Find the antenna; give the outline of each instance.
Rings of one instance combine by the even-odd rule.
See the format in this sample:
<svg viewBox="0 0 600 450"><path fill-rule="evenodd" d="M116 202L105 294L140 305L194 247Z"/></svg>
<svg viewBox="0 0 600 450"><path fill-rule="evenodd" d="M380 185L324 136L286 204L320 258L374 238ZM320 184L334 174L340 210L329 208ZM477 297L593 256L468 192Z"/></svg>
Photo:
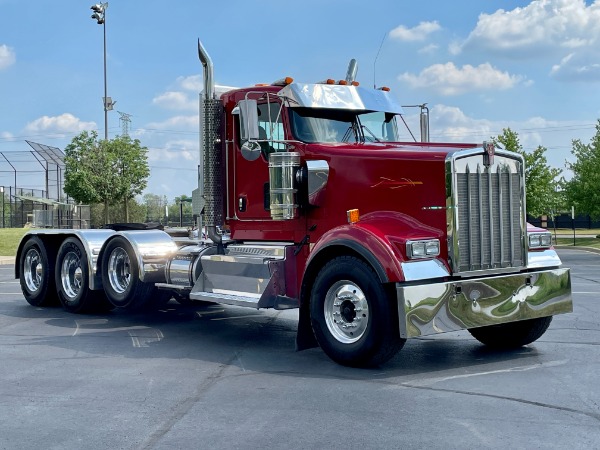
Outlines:
<svg viewBox="0 0 600 450"><path fill-rule="evenodd" d="M119 120L121 128L122 128L122 135L125 136L129 136L129 129L131 121L131 115L129 114L118 111L118 113L120 116Z"/></svg>
<svg viewBox="0 0 600 450"><path fill-rule="evenodd" d="M377 53L373 64L373 71L374 83L373 87L376 88L376 63L383 45L388 33L384 33L384 34Z"/></svg>

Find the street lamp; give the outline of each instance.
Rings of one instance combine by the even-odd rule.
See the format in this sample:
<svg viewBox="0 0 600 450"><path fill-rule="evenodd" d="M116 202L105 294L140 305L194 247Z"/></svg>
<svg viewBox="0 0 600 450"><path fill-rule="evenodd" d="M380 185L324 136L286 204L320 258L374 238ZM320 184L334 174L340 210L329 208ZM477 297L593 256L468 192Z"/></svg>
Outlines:
<svg viewBox="0 0 600 450"><path fill-rule="evenodd" d="M106 52L106 31L105 18L106 10L108 6L108 2L103 3L99 3L90 7L93 12L91 18L97 21L97 24L103 25L104 41L104 50L103 54L104 58L104 95L103 100L104 108L105 130L105 140L108 140L108 111L113 110L113 106L117 101L113 102L111 98L107 96L107 75Z"/></svg>

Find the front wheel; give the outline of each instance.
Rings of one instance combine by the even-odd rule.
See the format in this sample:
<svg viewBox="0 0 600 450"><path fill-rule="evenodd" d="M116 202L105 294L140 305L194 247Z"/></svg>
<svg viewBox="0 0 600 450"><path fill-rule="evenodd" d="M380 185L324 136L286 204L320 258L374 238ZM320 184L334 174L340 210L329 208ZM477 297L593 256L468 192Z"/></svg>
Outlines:
<svg viewBox="0 0 600 450"><path fill-rule="evenodd" d="M517 348L532 343L542 336L548 328L552 320L552 316L514 322L471 329L468 330L472 336L482 343L490 347L504 349Z"/></svg>
<svg viewBox="0 0 600 450"><path fill-rule="evenodd" d="M366 367L379 365L391 359L404 345L405 340L400 338L396 302L381 283L370 266L358 258L347 256L341 256L332 260L324 266L315 279L310 298L311 321L314 333L320 346L329 357L340 364L359 367Z"/></svg>

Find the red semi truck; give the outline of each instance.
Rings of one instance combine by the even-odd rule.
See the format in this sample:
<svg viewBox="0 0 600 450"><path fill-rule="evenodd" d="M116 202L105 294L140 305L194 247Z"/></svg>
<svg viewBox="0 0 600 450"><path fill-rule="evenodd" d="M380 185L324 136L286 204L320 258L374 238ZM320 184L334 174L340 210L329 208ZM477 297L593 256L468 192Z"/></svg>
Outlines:
<svg viewBox="0 0 600 450"><path fill-rule="evenodd" d="M20 243L15 271L27 302L38 307L59 299L65 309L77 313L102 308L137 308L150 302L173 297L183 302L206 301L252 308L299 309L297 349L319 345L336 363L354 366L376 366L395 356L408 338L465 329L487 346L516 347L533 342L547 330L553 315L572 311L570 277L551 245L551 235L542 229L528 228L525 217L524 161L520 155L485 145L429 142L426 121L422 122L422 142L400 142L398 122L403 110L386 89L361 88L355 80L356 66L351 63L345 80L302 85L287 78L271 84L229 90L217 98L211 59L199 41L197 50L204 69L204 93L201 98L201 148L198 189L193 192L193 209L200 217L200 238L175 239L165 231L124 226L98 230L31 230Z"/></svg>

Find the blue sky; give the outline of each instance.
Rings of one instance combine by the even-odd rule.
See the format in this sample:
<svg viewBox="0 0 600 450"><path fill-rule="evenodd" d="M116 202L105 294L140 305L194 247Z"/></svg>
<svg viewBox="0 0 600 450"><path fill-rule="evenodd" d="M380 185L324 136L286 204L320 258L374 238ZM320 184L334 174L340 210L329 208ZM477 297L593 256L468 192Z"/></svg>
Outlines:
<svg viewBox="0 0 600 450"><path fill-rule="evenodd" d="M300 3L283 0L230 0L226 2L208 2L111 0L106 13L108 93L117 102L109 117L109 137L122 133L117 110L131 115L130 134L149 148L151 175L147 191L172 198L181 194L189 195L195 186L198 155L198 93L202 88L201 66L197 58L196 41L199 37L214 61L216 84L241 87L289 76L300 82L315 82L329 77L344 78L349 59L358 59L358 80L363 85L388 85L402 105L427 103L431 110L431 138L435 141L481 142L509 127L517 131L526 150L544 145L551 165L562 168L570 157L571 139L591 140L600 114L600 0L475 1L468 0L413 2L402 0L304 0ZM104 134L102 28L90 18L92 1L72 0L0 0L0 153L30 151L25 139L64 149L73 136L86 128ZM19 185L42 188L43 177L24 176L18 180ZM0 185L13 185L13 174L0 171ZM407 110L409 123L415 121L414 111Z"/></svg>

